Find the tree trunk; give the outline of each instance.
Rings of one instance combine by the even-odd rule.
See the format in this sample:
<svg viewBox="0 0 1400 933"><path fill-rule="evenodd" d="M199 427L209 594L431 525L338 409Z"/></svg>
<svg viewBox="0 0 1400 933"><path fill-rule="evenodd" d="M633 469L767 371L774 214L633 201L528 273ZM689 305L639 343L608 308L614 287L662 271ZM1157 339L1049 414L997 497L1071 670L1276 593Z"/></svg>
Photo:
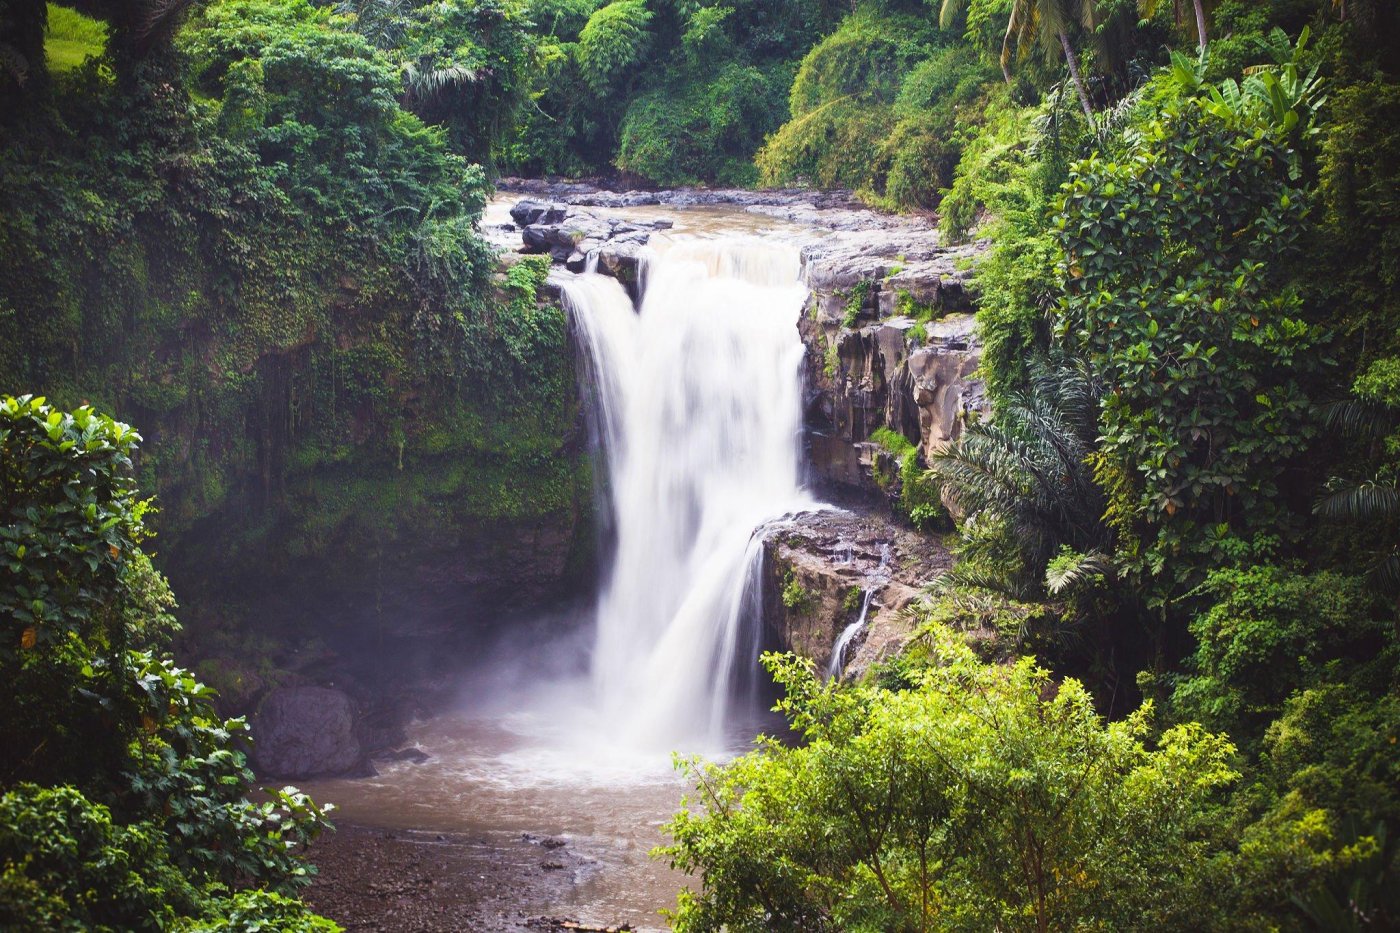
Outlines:
<svg viewBox="0 0 1400 933"><path fill-rule="evenodd" d="M1077 91L1084 112L1090 128L1097 134L1098 130L1091 105L1080 73L1076 56L1066 33L1061 30L1059 37L1073 82Z"/></svg>
<svg viewBox="0 0 1400 933"><path fill-rule="evenodd" d="M1193 0L1198 36L1198 45L1200 50L1205 51L1207 44L1207 39L1206 22L1204 8L1204 0Z"/></svg>

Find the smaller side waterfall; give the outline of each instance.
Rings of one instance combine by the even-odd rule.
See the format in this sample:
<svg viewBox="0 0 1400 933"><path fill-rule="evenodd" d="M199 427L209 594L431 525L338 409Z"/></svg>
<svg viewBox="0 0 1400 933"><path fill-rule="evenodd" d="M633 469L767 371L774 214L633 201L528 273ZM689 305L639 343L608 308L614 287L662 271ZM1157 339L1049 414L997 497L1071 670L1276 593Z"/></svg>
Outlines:
<svg viewBox="0 0 1400 933"><path fill-rule="evenodd" d="M867 624L871 603L878 588L890 579L887 570L891 555L891 550L888 544L882 544L881 549L881 558L877 570L869 576L863 589L862 603L858 618L844 628L834 644L827 670L828 679L838 679L849 661L848 656L856 639L864 630ZM853 557L847 556L846 563Z"/></svg>
<svg viewBox="0 0 1400 933"><path fill-rule="evenodd" d="M847 655L854 639L866 626L870 605L876 590L872 587L866 587L863 592L861 608L857 619L843 629L834 645L828 667L828 679L839 678L848 660Z"/></svg>

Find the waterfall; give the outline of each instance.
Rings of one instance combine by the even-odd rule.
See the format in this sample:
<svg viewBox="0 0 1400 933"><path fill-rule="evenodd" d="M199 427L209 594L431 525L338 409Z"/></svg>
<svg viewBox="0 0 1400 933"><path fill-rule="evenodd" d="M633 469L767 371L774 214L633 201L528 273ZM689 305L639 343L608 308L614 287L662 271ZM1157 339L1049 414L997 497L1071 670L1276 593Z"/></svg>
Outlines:
<svg viewBox="0 0 1400 933"><path fill-rule="evenodd" d="M854 639L864 628L867 622L869 608L875 592L874 587L866 587L863 592L861 607L857 619L846 626L840 634L833 647L827 673L829 679L835 679L840 677L848 660L847 655Z"/></svg>
<svg viewBox="0 0 1400 933"><path fill-rule="evenodd" d="M875 572L867 577L867 581L863 589L862 603L858 617L844 628L834 643L827 671L828 679L836 679L840 677L848 661L848 654L855 639L867 625L870 606L877 590L884 584L889 582L889 574L887 570L892 554L889 544L882 544L879 564ZM851 545L844 545L846 555L845 562L850 562L853 558L853 549Z"/></svg>
<svg viewBox="0 0 1400 933"><path fill-rule="evenodd" d="M748 239L673 241L643 251L640 261L641 306L637 310L614 279L586 273L562 285L586 358L606 466L616 550L600 590L592 673L601 713L619 739L634 745L675 747L676 742L719 742L734 683L753 669L758 644L754 629L762 549L754 531L767 520L808 503L799 482L802 344L795 325L806 297L796 250Z"/></svg>

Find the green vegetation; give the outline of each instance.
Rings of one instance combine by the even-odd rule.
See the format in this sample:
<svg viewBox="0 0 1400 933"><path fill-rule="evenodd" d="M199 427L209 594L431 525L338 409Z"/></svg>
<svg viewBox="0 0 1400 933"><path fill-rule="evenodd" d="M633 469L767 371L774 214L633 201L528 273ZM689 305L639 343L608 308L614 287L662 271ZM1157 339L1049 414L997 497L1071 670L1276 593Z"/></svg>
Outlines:
<svg viewBox="0 0 1400 933"><path fill-rule="evenodd" d="M917 528L928 531L947 526L948 514L942 503L939 483L921 462L921 455L916 446L902 435L886 428L880 428L873 433L871 440L886 450L898 462L899 494L897 508L901 515Z"/></svg>
<svg viewBox="0 0 1400 933"><path fill-rule="evenodd" d="M766 180L852 185L877 202L907 207L939 201L947 238L989 237L992 246L976 271L986 383L995 411L922 471L908 439L885 429L871 437L910 475L958 505L957 563L918 612L923 628L904 652L855 688L822 687L794 660L769 659L788 694L781 706L806 740L795 748L771 743L727 766L690 765L699 795L672 822L665 856L703 879L674 916L678 929L1049 929L1150 926L1167 929L1389 929L1400 921L1400 775L1396 765L1400 680L1400 336L1392 191L1400 174L1394 94L1400 61L1378 32L1398 25L1383 3L1196 6L1040 3L944 3L939 30L895 4L864 4L805 58L791 97L793 117L757 156ZM965 79L946 176L924 166L935 195L906 195L894 182L902 124L927 125ZM1082 814L1116 813L1112 831L1072 824Z"/></svg>
<svg viewBox="0 0 1400 933"><path fill-rule="evenodd" d="M100 22L85 16L70 8L47 4L47 21L44 36L44 49L48 68L55 72L73 71L88 59L101 56L105 48L107 39L107 28Z"/></svg>
<svg viewBox="0 0 1400 933"><path fill-rule="evenodd" d="M870 280L863 279L855 284L847 294L842 319L842 326L848 328L854 327L865 309L874 285Z"/></svg>
<svg viewBox="0 0 1400 933"><path fill-rule="evenodd" d="M789 567L783 576L783 586L781 592L781 601L787 609L800 613L807 611L811 604L811 595L797 578L793 569Z"/></svg>
<svg viewBox="0 0 1400 933"><path fill-rule="evenodd" d="M765 659L787 694L778 705L805 740L796 748L772 741L725 766L688 762L699 813L681 810L666 829L675 842L659 851L680 869L704 871L703 891L683 893L673 919L676 930L866 929L899 930L995 928L1048 930L1074 928L1087 917L1111 927L1187 928L1220 910L1218 882L1230 876L1209 836L1226 789L1236 778L1229 741L1194 726L1179 726L1151 738L1151 706L1108 724L1096 713L1089 692L1072 679L1051 690L1049 673L1027 658L1010 667L980 663L958 636L946 630L928 632L928 665L918 669L908 690L822 685L806 663L790 656Z"/></svg>
<svg viewBox="0 0 1400 933"><path fill-rule="evenodd" d="M0 920L7 928L111 930L228 929L337 930L338 926L308 913L294 897L311 872L298 853L325 825L324 812L293 787L271 792L262 804L249 801L252 775L236 742L246 742L243 720L222 720L213 713L209 690L162 653L175 628L171 591L141 550L151 501L140 499L131 468L141 437L128 426L84 407L65 413L39 398L0 396L0 607L6 629L0 644L0 729L9 750L0 774Z"/></svg>
<svg viewBox="0 0 1400 933"><path fill-rule="evenodd" d="M675 914L679 929L1388 929L1400 924L1400 544L1400 60L1397 9L1381 0L1166 4L1056 0L799 0L447 0L440 2L237 0L140 3L0 4L0 390L20 395L0 403L0 731L12 753L0 767L0 924L102 929L328 928L294 899L307 870L296 853L322 823L321 811L292 790L252 804L237 722L214 716L207 689L163 654L175 630L167 570L186 594L190 644L263 655L281 641L363 633L383 582L469 545L504 554L523 526L543 540L586 536L588 490L563 312L541 299L543 259L501 268L476 229L494 173L618 175L623 182L840 185L892 210L937 210L945 239L991 241L974 274L990 416L930 462L897 431L875 432L902 515L927 530L957 505L956 565L934 588L909 647L854 688L821 685L794 660L770 659L801 743L771 743L725 767L694 765L698 807L673 819L667 856L700 879ZM347 612L343 632L301 624L297 600ZM783 605L801 611L812 599L790 569L780 581ZM846 296L844 324L858 324L874 285L863 281ZM159 568L140 548L149 523L163 531ZM897 294L896 309L923 322L939 312ZM823 374L841 377L836 338L826 335ZM93 408L142 424L150 443ZM239 659L271 679L276 665L262 656Z"/></svg>
<svg viewBox="0 0 1400 933"><path fill-rule="evenodd" d="M378 8L336 14L300 0L223 0L201 5L174 32L128 56L115 18L108 57L0 97L20 107L4 126L1 160L0 318L11 338L0 343L0 389L18 393L39 386L62 405L90 401L146 426L151 438L137 464L141 483L161 497L166 570L194 599L189 628L196 641L211 619L275 619L239 594L256 592L281 605L375 606L378 584L457 538L496 533L516 522L553 522L567 541L590 494L581 453L566 453L575 425L574 379L561 310L535 300L546 269L532 260L501 275L475 227L489 189L484 172L463 156L489 158L513 126L517 90L500 84L527 57L517 10L492 4L437 4L385 21ZM476 104L461 111L451 80L469 81ZM77 16L65 10L50 19L54 29Z"/></svg>

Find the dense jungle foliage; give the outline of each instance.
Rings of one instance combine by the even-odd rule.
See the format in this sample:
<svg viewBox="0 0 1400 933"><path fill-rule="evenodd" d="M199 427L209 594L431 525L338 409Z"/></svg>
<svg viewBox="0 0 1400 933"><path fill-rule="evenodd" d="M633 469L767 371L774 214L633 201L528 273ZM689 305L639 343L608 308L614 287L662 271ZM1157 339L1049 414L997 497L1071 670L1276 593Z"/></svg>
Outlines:
<svg viewBox="0 0 1400 933"><path fill-rule="evenodd" d="M989 237L990 251L976 273L992 414L931 463L930 476L959 513L958 562L920 613L924 627L906 652L857 688L824 687L794 658L768 659L787 692L782 709L807 741L797 748L772 743L726 767L690 763L698 810L677 815L664 855L706 880L677 907L677 929L1390 929L1400 922L1400 547L1400 279L1394 214L1399 179L1397 12L1385 3L1144 5L1013 1L942 5L941 29L894 6L864 5L806 56L791 91L792 117L756 156L765 180L855 185L873 200L905 206L937 202L947 238ZM956 131L931 134L952 157L915 170L931 196L909 195L899 167L907 120L928 119L942 105ZM939 88L930 110L908 110L918 80Z"/></svg>
<svg viewBox="0 0 1400 933"><path fill-rule="evenodd" d="M177 19L126 24L126 5L50 8L46 35L42 5L6 4L8 68L0 74L0 255L2 390L18 394L38 388L64 407L87 403L140 425L149 438L135 462L142 488L159 495L166 568L201 615L199 629L229 628L230 652L246 651L237 634L269 610L246 594L277 592L274 629L311 604L344 616L343 630L374 626L393 582L471 540L492 540L520 527L557 529L565 551L587 508L591 480L575 452L575 388L562 311L536 300L548 263L531 259L503 274L475 228L490 187L484 168L468 159L488 152L510 110L448 110L424 88L406 91L401 61L382 52L355 17L302 2L238 2L156 11ZM392 29L424 69L468 37L513 22L502 9L437 7Z"/></svg>
<svg viewBox="0 0 1400 933"><path fill-rule="evenodd" d="M494 174L606 175L639 182L845 186L883 208L936 211L945 238L989 242L975 277L991 415L929 467L889 436L921 522L955 505L959 563L939 584L910 648L857 688L822 686L796 661L770 658L801 745L770 744L728 766L693 764L698 806L673 820L667 856L701 878L673 918L680 929L1392 929L1400 924L1400 14L1388 0L988 0L858 3L673 0L195 0L175 3L0 0L0 394L0 583L1 587L0 919L51 929L324 929L294 898L307 870L296 855L323 815L294 790L251 804L238 723L214 715L204 686L168 659L174 599L141 544L154 524L204 653L249 653L264 608L312 598L337 611L384 614L384 580L463 548L531 532L580 542L588 491L562 313L537 297L546 269L535 261L500 270L476 229Z"/></svg>
<svg viewBox="0 0 1400 933"><path fill-rule="evenodd" d="M207 687L173 663L166 650L177 627L171 590L142 549L151 502L138 493L131 466L141 438L132 428L84 406L69 413L52 407L41 397L0 397L0 604L8 628L0 653L0 731L5 751L0 771L0 925L9 930L336 930L340 927L304 911L295 893L310 877L299 850L325 826L325 812L291 786L260 803L248 800L253 776L238 745L246 723L216 716Z"/></svg>

